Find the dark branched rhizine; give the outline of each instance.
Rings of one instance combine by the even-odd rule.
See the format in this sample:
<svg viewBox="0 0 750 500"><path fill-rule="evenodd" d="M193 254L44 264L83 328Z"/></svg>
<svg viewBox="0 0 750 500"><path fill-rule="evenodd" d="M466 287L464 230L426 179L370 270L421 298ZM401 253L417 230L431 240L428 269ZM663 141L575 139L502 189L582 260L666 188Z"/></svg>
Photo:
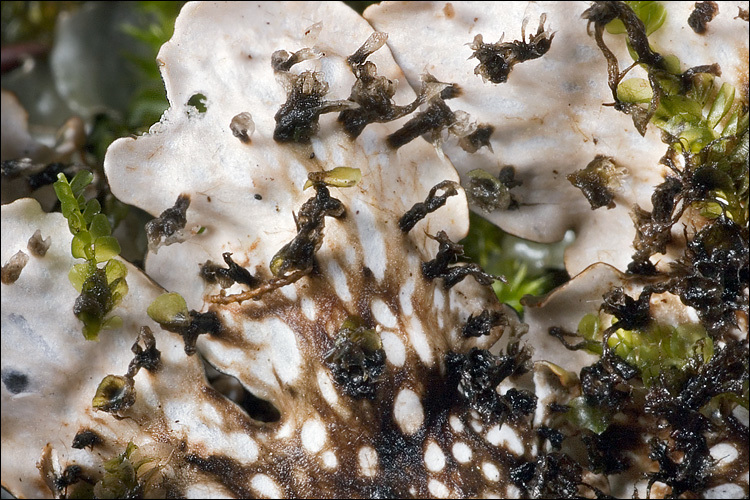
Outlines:
<svg viewBox="0 0 750 500"><path fill-rule="evenodd" d="M332 197L326 185L321 182L312 182L317 195L303 204L295 218L298 233L292 241L280 249L273 257L271 263L271 272L278 277L288 277L292 274L308 274L313 270L315 263L315 254L322 244L325 221L325 217L343 218L346 214L346 210L340 200Z"/></svg>
<svg viewBox="0 0 750 500"><path fill-rule="evenodd" d="M222 294L210 297L212 302L224 304L252 299L258 300L267 293L295 282L313 271L316 265L315 254L322 244L325 224L325 217L343 218L346 214L346 210L340 200L332 197L324 180L325 176L314 172L308 175L308 179L316 191L316 195L303 204L298 214L293 214L298 232L292 241L283 246L273 257L270 264L270 269L274 278L262 283L253 285L252 289L241 293L229 296ZM208 275L216 269L210 267L207 273L202 270L202 275Z"/></svg>
<svg viewBox="0 0 750 500"><path fill-rule="evenodd" d="M147 326L142 326L138 338L131 348L134 356L129 365L127 375L132 378L136 375L141 368L145 368L149 372L156 372L160 368L161 362L161 353L156 347L156 342L151 329Z"/></svg>
<svg viewBox="0 0 750 500"><path fill-rule="evenodd" d="M626 3L619 1L600 1L595 3L581 15L588 21L589 26L594 23L594 37L608 64L608 83L614 99L613 105L616 110L632 116L634 125L641 135L645 135L648 124L656 111L663 93L659 79L669 75L665 58L660 54L652 50L649 44L644 24ZM603 33L606 25L614 19L620 19L625 26L629 44L637 56L637 63L647 66L649 84L653 92L651 101L646 109L635 103L624 102L619 99L617 91L619 84L635 63L621 72L617 58L604 42ZM682 93L687 92L692 86L692 76L698 73L721 74L717 64L693 67L680 75L670 75L679 78L682 82Z"/></svg>
<svg viewBox="0 0 750 500"><path fill-rule="evenodd" d="M399 219L399 227L404 233L408 232L421 220L429 214L444 206L448 198L458 194L457 187L457 183L453 181L445 180L431 188L424 202L418 202ZM443 194L437 195L439 190Z"/></svg>
<svg viewBox="0 0 750 500"><path fill-rule="evenodd" d="M430 280L437 278L443 278L443 289L449 289L463 280L466 276L473 276L477 282L483 285L488 286L497 280L505 281L504 277L492 275L487 273L476 263L470 263L448 266L464 254L462 245L452 242L444 231L440 231L434 238L439 244L439 249L435 259L422 263L422 273L424 277Z"/></svg>
<svg viewBox="0 0 750 500"><path fill-rule="evenodd" d="M366 60L370 55L382 47L387 39L387 33L376 32L372 34L364 44L353 54L346 59L357 81L352 88L349 100L359 105L359 107L342 111L338 117L338 121L342 123L349 136L353 138L357 138L368 124L378 122L388 122L410 114L424 101L424 92L411 103L404 106L397 106L393 100L396 90L394 82L383 76L379 76L375 64Z"/></svg>
<svg viewBox="0 0 750 500"><path fill-rule="evenodd" d="M430 133L432 143L438 140L440 132L445 128L450 126L456 122L456 117L454 113L444 101L444 98L433 98L425 111L419 113L413 118L406 122L401 129L389 135L386 140L388 145L396 150L401 147L422 135Z"/></svg>
<svg viewBox="0 0 750 500"><path fill-rule="evenodd" d="M459 139L459 146L465 151L469 153L476 153L481 147L486 147L492 152L492 147L490 142L490 138L495 129L494 126L487 124L480 124L473 132Z"/></svg>
<svg viewBox="0 0 750 500"><path fill-rule="evenodd" d="M719 12L719 8L716 2L710 1L706 1L702 2L696 2L695 8L688 18L688 24L695 33L700 34L705 34L707 30L707 25Z"/></svg>
<svg viewBox="0 0 750 500"><path fill-rule="evenodd" d="M161 244L168 245L177 241L179 237L179 233L184 229L187 222L186 215L187 210L190 204L190 196L186 194L180 194L177 199L173 207L167 209L162 212L159 217L148 222L145 227L150 250L156 252Z"/></svg>
<svg viewBox="0 0 750 500"><path fill-rule="evenodd" d="M365 398L374 399L378 382L385 369L386 355L377 332L373 329L368 328L357 321L348 320L337 334L333 348L324 356L332 371L335 380L345 393L354 398Z"/></svg>
<svg viewBox="0 0 750 500"><path fill-rule="evenodd" d="M232 260L230 252L225 252L221 255L228 268L224 268L210 260L200 266L200 276L209 283L219 283L222 288L227 288L231 286L235 283L243 284L251 288L255 287L260 284L260 279L254 276L246 269L240 266Z"/></svg>
<svg viewBox="0 0 750 500"><path fill-rule="evenodd" d="M481 34L476 35L470 47L474 52L471 57L479 59L479 65L474 69L474 73L482 76L483 80L497 84L506 82L511 71L516 64L541 57L550 49L554 34L545 30L546 14L541 14L537 33L526 41L525 30L528 19L524 19L521 29L522 39L503 43L502 38L496 43L489 44L484 42Z"/></svg>
<svg viewBox="0 0 750 500"><path fill-rule="evenodd" d="M567 178L569 182L581 190L593 210L605 206L609 209L615 208L614 197L614 191L619 185L619 180L620 174L612 157L601 155L597 155L585 168L568 175Z"/></svg>
<svg viewBox="0 0 750 500"><path fill-rule="evenodd" d="M319 127L318 120L321 114L341 111L356 106L350 101L327 101L323 99L328 90L328 84L324 81L322 73L309 71L302 72L299 76L289 73L290 68L298 63L318 56L318 53L310 49L303 49L290 55L285 51L277 51L272 56L272 66L277 73L285 74L289 80L289 88L287 100L281 107L274 117L276 124L273 137L276 142L285 142L308 143Z"/></svg>
<svg viewBox="0 0 750 500"><path fill-rule="evenodd" d="M503 421L509 417L516 419L532 413L536 406L537 397L528 391L510 390L504 395L499 394L495 388L507 377L521 374L528 369L528 353L524 349L497 357L486 350L473 348L466 354L450 352L446 355L445 361L449 385L456 390L460 398L471 408L477 411L488 421L499 419Z"/></svg>
<svg viewBox="0 0 750 500"><path fill-rule="evenodd" d="M467 338L489 335L492 329L497 326L508 326L508 318L501 311L492 311L485 309L477 316L471 315L468 319L462 330L463 336Z"/></svg>

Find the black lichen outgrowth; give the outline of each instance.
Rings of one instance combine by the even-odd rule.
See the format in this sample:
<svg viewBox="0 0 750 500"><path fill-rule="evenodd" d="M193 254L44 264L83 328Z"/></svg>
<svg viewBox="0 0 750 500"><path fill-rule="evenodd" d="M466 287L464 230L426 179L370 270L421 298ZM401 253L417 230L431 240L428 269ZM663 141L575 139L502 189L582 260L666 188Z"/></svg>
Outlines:
<svg viewBox="0 0 750 500"><path fill-rule="evenodd" d="M429 280L442 277L444 289L449 289L460 282L466 277L471 275L475 278L477 282L483 285L488 286L497 280L505 281L504 277L492 275L485 272L477 263L471 263L461 264L449 267L450 264L456 261L458 257L463 256L463 246L459 244L452 242L444 231L439 231L437 235L433 238L439 243L439 249L436 256L433 260L422 263L422 273L425 278Z"/></svg>
<svg viewBox="0 0 750 500"><path fill-rule="evenodd" d="M519 418L533 412L536 406L536 396L527 391L510 390L504 395L500 395L496 389L500 382L511 375L518 374L526 369L527 358L524 349L514 355L510 354L496 356L486 350L473 348L466 355L450 351L445 358L449 386L455 389L459 397L471 408L477 411L488 421L498 419L503 421L507 418Z"/></svg>
<svg viewBox="0 0 750 500"><path fill-rule="evenodd" d="M537 33L526 41L525 30L528 19L524 19L521 29L522 36L520 41L507 42L503 43L502 38L497 43L489 44L483 42L483 38L481 34L476 35L469 47L474 51L471 57L479 59L479 65L474 69L474 73L482 76L483 80L497 84L506 82L511 71L515 64L541 57L550 49L554 34L545 30L546 14L541 14Z"/></svg>
<svg viewBox="0 0 750 500"><path fill-rule="evenodd" d="M19 250L16 254L13 255L5 265L3 265L0 274L0 279L3 284L8 285L15 283L20 276L29 259L28 255L22 251Z"/></svg>
<svg viewBox="0 0 750 500"><path fill-rule="evenodd" d="M522 181L515 179L515 168L511 166L504 166L496 177L483 169L475 169L468 172L469 181L465 188L467 196L471 202L488 214L497 210L510 210L517 209L521 204L511 191L512 188L522 185Z"/></svg>
<svg viewBox="0 0 750 500"><path fill-rule="evenodd" d="M155 372L161 367L161 353L156 347L155 339L151 330L148 326L142 326L140 330L139 337L133 345L131 349L135 356L129 365L127 375L133 377L137 374L140 369L143 368L150 372Z"/></svg>
<svg viewBox="0 0 750 500"><path fill-rule="evenodd" d="M513 483L524 491L531 498L581 498L578 489L582 481L583 468L577 462L565 453L553 452L551 453L541 453L534 462L523 463L510 470L510 478Z"/></svg>
<svg viewBox="0 0 750 500"><path fill-rule="evenodd" d="M621 171L617 167L612 157L601 155L597 155L585 168L568 175L567 178L569 182L581 190L593 210L605 206L609 209L615 208L614 197L614 191L620 184Z"/></svg>
<svg viewBox="0 0 750 500"><path fill-rule="evenodd" d="M746 388L749 377L749 357L748 342L746 337L742 342L736 340L717 350L712 358L684 382L679 389L669 389L659 382L652 387L646 396L645 411L662 419L674 430L670 433L673 443L669 444L655 438L651 439L651 458L659 463L659 471L649 474L649 488L656 480L672 487L671 497L678 498L684 491L699 495L709 484L714 463L710 453L705 434L713 425L701 410L715 397L722 394L746 395Z"/></svg>
<svg viewBox="0 0 750 500"><path fill-rule="evenodd" d="M375 330L368 328L356 319L348 319L337 334L333 347L325 356L326 361L331 369L335 380L345 393L354 398L367 398L371 399L375 397L378 381L385 369L385 363L386 355L379 336Z"/></svg>
<svg viewBox="0 0 750 500"><path fill-rule="evenodd" d="M636 274L655 274L655 268L649 259L651 255L658 253L665 253L667 244L672 241L671 228L682 212L675 214L675 209L683 191L683 186L681 180L674 177L667 177L664 182L657 186L651 197L653 209L650 213L636 205L631 215L635 224L636 232L633 245L636 250L632 257L633 261L628 265L628 272Z"/></svg>
<svg viewBox="0 0 750 500"><path fill-rule="evenodd" d="M713 1L695 2L695 8L688 18L688 24L695 33L700 34L705 34L707 30L707 25L719 12L719 7L716 2Z"/></svg>
<svg viewBox="0 0 750 500"><path fill-rule="evenodd" d="M91 449L95 446L102 443L103 441L102 437L97 433L90 429L83 428L78 431L74 437L72 444L72 448L77 449L83 449L87 447Z"/></svg>
<svg viewBox="0 0 750 500"><path fill-rule="evenodd" d="M508 325L508 318L501 311L492 311L485 309L477 316L471 315L468 319L462 330L463 336L467 338L474 337L478 337L491 334L490 333L493 327L499 326Z"/></svg>
<svg viewBox="0 0 750 500"><path fill-rule="evenodd" d="M326 216L337 218L343 218L347 212L340 200L333 198L325 184L321 182L312 182L317 194L304 203L295 219L298 232L294 239L279 250L271 260L270 269L274 276L285 277L295 273L308 274L315 266L315 254L322 244Z"/></svg>
<svg viewBox="0 0 750 500"><path fill-rule="evenodd" d="M342 111L338 117L348 135L353 138L357 138L369 123L392 121L413 112L425 100L422 94L411 103L404 106L397 106L393 100L396 90L396 86L393 81L377 74L377 66L365 60L383 45L387 39L387 33L375 32L368 39L356 52L347 58L347 62L356 78L355 83L352 88L349 100L360 106Z"/></svg>
<svg viewBox="0 0 750 500"><path fill-rule="evenodd" d="M459 146L465 151L469 153L476 153L481 147L486 147L492 152L492 147L490 142L490 138L495 129L494 126L487 124L480 124L473 132L459 139Z"/></svg>
<svg viewBox="0 0 750 500"><path fill-rule="evenodd" d="M629 399L631 394L631 386L626 382L637 375L638 371L616 355L607 352L600 360L592 365L583 367L580 372L581 387L586 404L592 407L601 408L613 412L619 411Z"/></svg>
<svg viewBox="0 0 750 500"><path fill-rule="evenodd" d="M235 283L243 284L251 288L255 287L260 283L260 279L254 276L246 269L240 266L233 261L230 252L224 252L222 255L224 262L227 264L228 268L221 267L210 260L200 266L200 276L209 283L219 283L222 288L227 288L231 286Z"/></svg>
<svg viewBox="0 0 750 500"><path fill-rule="evenodd" d="M681 260L680 273L675 279L672 291L680 296L683 303L695 308L708 331L715 335L736 323L736 311L748 311L747 295L745 291L750 285L750 248L747 224L742 226L725 216L721 215L698 232L688 243L687 252Z"/></svg>
<svg viewBox="0 0 750 500"><path fill-rule="evenodd" d="M421 220L428 214L435 211L444 205L449 197L454 196L458 194L457 185L454 181L445 180L431 188L424 202L418 202L399 219L399 228L404 232L408 232ZM439 190L443 194L436 195Z"/></svg>
<svg viewBox="0 0 750 500"><path fill-rule="evenodd" d="M312 49L305 48L290 55L285 51L276 51L272 56L272 66L275 72L282 74L287 77L288 89L287 101L283 104L274 117L276 124L273 135L275 141L283 143L287 142L308 143L319 127L318 120L320 115L325 113L342 111L357 106L350 101L345 100L333 101L325 101L324 97L328 91L328 85L323 78L323 74L318 72L306 71L298 75L288 73L292 66L307 59L318 57L319 53Z"/></svg>
<svg viewBox="0 0 750 500"><path fill-rule="evenodd" d="M161 213L159 217L148 222L145 227L150 251L157 253L160 246L165 245L170 245L177 242L182 241L182 231L187 223L186 212L190 204L190 196L186 194L180 194L177 199L173 207L167 209Z"/></svg>
<svg viewBox="0 0 750 500"><path fill-rule="evenodd" d="M650 298L653 293L651 289L647 287L642 290L637 300L624 293L623 287L617 287L607 292L603 297L604 301L601 307L603 311L616 317L617 321L609 328L613 331L618 329L631 330L642 329L647 327L651 321L650 310Z"/></svg>
<svg viewBox="0 0 750 500"><path fill-rule="evenodd" d="M386 140L387 144L392 148L397 149L405 145L423 134L431 133L433 143L439 136L439 132L456 122L456 117L454 113L442 99L433 99L425 111L419 113L413 118L408 121L397 131L389 135Z"/></svg>

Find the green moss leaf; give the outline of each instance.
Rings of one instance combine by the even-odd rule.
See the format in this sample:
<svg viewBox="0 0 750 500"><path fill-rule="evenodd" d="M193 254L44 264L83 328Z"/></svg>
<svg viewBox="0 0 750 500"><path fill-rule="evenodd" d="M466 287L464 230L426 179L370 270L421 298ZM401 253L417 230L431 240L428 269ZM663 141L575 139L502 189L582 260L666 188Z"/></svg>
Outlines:
<svg viewBox="0 0 750 500"><path fill-rule="evenodd" d="M109 236L99 236L94 243L94 254L96 262L104 262L113 258L119 254L121 250L119 243L116 238Z"/></svg>
<svg viewBox="0 0 750 500"><path fill-rule="evenodd" d="M111 228L108 221L107 216L101 213L97 213L91 220L89 230L93 238L96 239L103 236L110 236L111 232Z"/></svg>
<svg viewBox="0 0 750 500"><path fill-rule="evenodd" d="M147 313L153 320L162 325L168 325L174 327L187 327L190 323L189 313L185 299L180 294L172 292L164 294L155 299L147 309Z"/></svg>

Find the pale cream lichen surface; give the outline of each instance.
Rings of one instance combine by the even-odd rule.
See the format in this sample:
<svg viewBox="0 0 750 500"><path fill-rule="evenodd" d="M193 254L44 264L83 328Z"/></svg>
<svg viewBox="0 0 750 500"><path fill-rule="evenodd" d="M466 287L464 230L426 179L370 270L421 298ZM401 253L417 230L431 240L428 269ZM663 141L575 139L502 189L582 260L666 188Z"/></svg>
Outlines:
<svg viewBox="0 0 750 500"><path fill-rule="evenodd" d="M94 472L132 441L160 465L158 492L188 497L333 497L333 496L519 497L509 471L547 450L535 430L553 419L547 403L567 404L575 395L575 381L565 377L596 358L566 351L546 331L552 325L574 330L583 313L597 313L603 293L623 285L634 296L640 290L615 268L624 269L632 252L633 227L628 213L633 202L648 206L648 194L664 178L656 166L664 148L654 129L644 139L635 133L629 118L599 105L608 99L605 63L579 17L586 4L488 3L385 4L366 11L374 28L342 3L187 3L158 58L171 107L146 136L120 139L110 147L104 165L113 194L155 216L174 205L180 194L190 199L183 239L146 256L145 274L129 265L129 294L117 310L125 325L116 332L103 332L98 343L86 342L72 313L76 292L66 280L72 261L66 221L59 214L44 214L35 201L21 200L3 207L3 266L38 230L52 239L45 257L31 256L14 283L2 285L2 485L20 497L60 495L48 484L72 463ZM468 204L463 189L405 234L398 219L442 180L459 182L468 169L483 168L496 173L506 162L515 165L523 181L520 210L489 215L507 230L541 241L554 241L571 227L581 234L565 260L572 275L584 271L561 289L530 307L526 317L529 331L521 340L534 348L532 374L501 383L499 392L531 388L539 398L534 414L501 422L485 418L447 389L446 354L475 348L498 350L502 334L506 340L523 334L528 327L471 276L446 290L442 278L425 279L421 264L436 257L438 244L433 238L441 229L457 242L468 232ZM485 147L470 156L448 139L441 152L419 138L395 150L385 140L410 118L369 125L356 140L346 134L335 120L338 112L321 116L319 129L306 145L273 140L277 111L287 99L289 75L273 70L271 54L308 48L316 56L292 67L291 76L315 70L329 87L325 100L347 100L355 80L347 60L376 30L389 33L386 45L369 56L379 74L397 82L396 105L414 101L426 70L440 82L459 83L463 95L447 102L478 120L493 123L492 152ZM354 187L328 187L347 213L341 218L327 217L315 268L295 282L263 294L258 300L222 301L220 287L199 277L200 266L225 254L262 280L272 279L269 265L277 252L297 235L294 214L316 193L303 189L309 174L339 167L359 168L362 179ZM358 317L377 333L385 352L385 369L373 399L352 397L335 381L326 357L347 318ZM533 27L542 12L555 35L549 54L516 67L508 83L494 86L475 74L466 43L482 32L486 41L515 38L526 16ZM140 326L147 325L154 331L163 366L155 373L142 371L135 377L137 400L121 419L92 410L91 401L99 381L107 374L124 374ZM186 356L181 336L163 330L146 315L146 309L164 291L181 293L189 308L216 313L223 328L216 334L200 335L196 355ZM591 211L582 194L563 179L599 154L612 155L629 171L615 197L617 208ZM262 423L208 384L201 357L218 371L236 378L245 389L278 409L279 418ZM616 495L630 495L635 484L646 493L642 474L652 470L645 444L632 450L641 463L621 481L608 484L602 476L586 473L585 482ZM485 310L500 311L508 323L479 338L463 338L465 322ZM654 308L654 315L671 322L691 318L676 300ZM102 436L102 443L90 449L71 449L73 438L84 427ZM747 458L747 451L713 441L715 455L731 463ZM711 52L711 44L702 45L711 63L718 58L732 75L733 54ZM671 13L664 35L678 31L687 3ZM735 44L737 28L719 16L714 27ZM746 469L725 492L747 494ZM230 297L247 289L238 283L222 291ZM205 111L189 103L202 98ZM666 494L657 482L651 493Z"/></svg>

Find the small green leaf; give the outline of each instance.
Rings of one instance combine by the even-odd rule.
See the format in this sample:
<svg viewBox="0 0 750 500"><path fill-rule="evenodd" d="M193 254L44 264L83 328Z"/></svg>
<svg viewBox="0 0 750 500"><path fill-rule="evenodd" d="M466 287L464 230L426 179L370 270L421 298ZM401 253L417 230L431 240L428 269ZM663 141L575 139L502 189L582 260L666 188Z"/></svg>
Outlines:
<svg viewBox="0 0 750 500"><path fill-rule="evenodd" d="M98 341L98 335L101 329L101 321L96 318L88 318L81 320L85 322L82 331L85 339L89 341Z"/></svg>
<svg viewBox="0 0 750 500"><path fill-rule="evenodd" d="M111 259L105 266L105 270L108 284L110 284L117 279L126 277L128 273L127 267L121 262L115 259Z"/></svg>
<svg viewBox="0 0 750 500"><path fill-rule="evenodd" d="M304 185L303 190L309 188L316 182L322 182L329 186L338 187L351 187L357 184L361 179L361 172L359 168L343 167L337 167L329 171L319 172L313 172L308 175L308 179Z"/></svg>
<svg viewBox="0 0 750 500"><path fill-rule="evenodd" d="M580 396L571 400L569 404L570 408L567 413L568 417L579 427L587 429L597 434L602 434L608 428L610 421L610 416L607 412L600 408L591 406L587 404L584 397Z"/></svg>
<svg viewBox="0 0 750 500"><path fill-rule="evenodd" d="M101 211L101 206L97 199L93 198L86 203L84 212L83 213L83 217L87 224L90 224L95 215L99 214Z"/></svg>
<svg viewBox="0 0 750 500"><path fill-rule="evenodd" d="M91 258L90 254L92 241L91 234L87 232L80 232L74 236L71 242L71 252L74 258L78 258L87 259Z"/></svg>
<svg viewBox="0 0 750 500"><path fill-rule="evenodd" d="M120 254L121 249L119 243L116 238L109 236L99 236L94 243L94 253L96 262L103 262L111 259Z"/></svg>
<svg viewBox="0 0 750 500"><path fill-rule="evenodd" d="M714 128L725 115L726 115L733 103L735 94L735 87L727 83L723 83L714 101L708 114L707 120L709 127Z"/></svg>
<svg viewBox="0 0 750 500"><path fill-rule="evenodd" d="M155 299L147 309L147 313L153 320L162 325L168 325L176 327L187 327L190 323L189 312L184 298L180 294L172 292L164 294Z"/></svg>
<svg viewBox="0 0 750 500"><path fill-rule="evenodd" d="M653 96L653 92L649 83L647 80L639 78L633 78L621 81L617 88L617 96L620 101L631 103L649 103Z"/></svg>
<svg viewBox="0 0 750 500"><path fill-rule="evenodd" d="M76 290L76 291L80 293L85 281L94 271L94 265L90 262L83 263L74 265L71 269L68 276L69 280Z"/></svg>
<svg viewBox="0 0 750 500"><path fill-rule="evenodd" d="M101 328L105 330L115 330L121 328L123 324L123 319L119 316L113 316L103 321Z"/></svg>
<svg viewBox="0 0 750 500"><path fill-rule="evenodd" d="M651 34L662 26L666 18L666 9L659 2L653 1L629 1L625 4L628 4L645 26L647 36ZM624 24L620 19L615 19L606 25L606 30L612 34L618 34L627 33Z"/></svg>
<svg viewBox="0 0 750 500"><path fill-rule="evenodd" d="M89 230L93 238L96 239L103 236L110 236L111 232L111 228L108 220L105 214L99 213L94 215L91 221Z"/></svg>
<svg viewBox="0 0 750 500"><path fill-rule="evenodd" d="M85 170L80 170L74 177L70 183L70 188L75 198L78 198L86 187L92 182L93 178L93 174L89 171Z"/></svg>

